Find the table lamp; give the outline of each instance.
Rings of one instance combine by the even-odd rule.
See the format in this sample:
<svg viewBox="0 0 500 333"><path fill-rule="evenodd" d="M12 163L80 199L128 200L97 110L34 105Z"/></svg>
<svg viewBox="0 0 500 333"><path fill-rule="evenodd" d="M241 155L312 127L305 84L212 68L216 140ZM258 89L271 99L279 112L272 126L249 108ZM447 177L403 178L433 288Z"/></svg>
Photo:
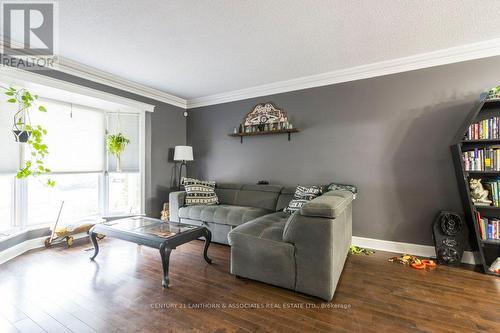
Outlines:
<svg viewBox="0 0 500 333"><path fill-rule="evenodd" d="M188 161L192 161L194 160L193 155L193 150L191 146L175 146L174 155L174 161L180 161L181 163L179 171L179 176L178 185L180 189L182 174L182 167L184 166L187 177L187 173L186 162Z"/></svg>

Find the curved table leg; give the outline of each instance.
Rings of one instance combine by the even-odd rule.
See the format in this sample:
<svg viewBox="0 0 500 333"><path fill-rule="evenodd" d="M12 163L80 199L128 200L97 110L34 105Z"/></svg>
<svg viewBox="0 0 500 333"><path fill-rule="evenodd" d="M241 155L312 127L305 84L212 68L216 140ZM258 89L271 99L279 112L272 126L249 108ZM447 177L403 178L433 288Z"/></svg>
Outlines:
<svg viewBox="0 0 500 333"><path fill-rule="evenodd" d="M205 236L204 234L205 242L203 255L205 260L208 264L212 264L212 260L208 257L207 252L208 252L208 248L211 242L211 233L209 229L207 228L205 228Z"/></svg>
<svg viewBox="0 0 500 333"><path fill-rule="evenodd" d="M166 246L164 242L160 247L159 250L162 262L163 272L162 286L165 288L169 288L169 259L172 249L167 247Z"/></svg>
<svg viewBox="0 0 500 333"><path fill-rule="evenodd" d="M90 259L90 260L94 260L96 256L97 256L99 252L99 248L97 240L97 234L93 232L90 232L90 238L94 247L94 253Z"/></svg>

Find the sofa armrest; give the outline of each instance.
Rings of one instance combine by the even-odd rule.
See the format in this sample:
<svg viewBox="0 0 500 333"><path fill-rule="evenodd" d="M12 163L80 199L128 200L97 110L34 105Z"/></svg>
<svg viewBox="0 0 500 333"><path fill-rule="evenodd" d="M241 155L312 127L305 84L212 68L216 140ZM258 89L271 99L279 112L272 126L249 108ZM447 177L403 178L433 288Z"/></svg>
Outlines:
<svg viewBox="0 0 500 333"><path fill-rule="evenodd" d="M179 217L179 208L183 207L185 203L185 199L186 193L185 191L178 191L174 192L169 193L169 205L170 221L175 222L180 222Z"/></svg>
<svg viewBox="0 0 500 333"><path fill-rule="evenodd" d="M352 193L348 191L340 190L333 190L335 191L330 191L306 203L301 207L300 212L301 216L319 217L332 218L336 218L341 215L346 208L350 205L354 198Z"/></svg>
<svg viewBox="0 0 500 333"><path fill-rule="evenodd" d="M352 199L348 202L338 215L332 207L325 208L321 206L317 211L311 212L306 211L307 214L336 215L336 218L303 215L300 211L292 215L286 223L283 233L283 240L295 245L296 271L296 283L295 290L301 292L319 297L329 301L333 296L351 243L352 233Z"/></svg>

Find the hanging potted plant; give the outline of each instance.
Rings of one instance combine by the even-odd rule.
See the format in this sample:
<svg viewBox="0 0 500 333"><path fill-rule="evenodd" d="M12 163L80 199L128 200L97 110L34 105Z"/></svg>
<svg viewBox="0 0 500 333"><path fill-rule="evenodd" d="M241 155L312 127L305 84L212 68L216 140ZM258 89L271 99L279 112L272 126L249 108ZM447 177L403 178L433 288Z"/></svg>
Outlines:
<svg viewBox="0 0 500 333"><path fill-rule="evenodd" d="M28 90L24 89L17 89L13 87L9 87L5 93L9 97L7 102L12 103L17 103L18 109L14 116L13 132L16 142L26 143L30 137L32 132L32 128L29 116L29 111L38 97L37 95L32 95ZM39 111L46 112L45 107L39 105Z"/></svg>
<svg viewBox="0 0 500 333"><path fill-rule="evenodd" d="M43 141L44 137L47 133L46 129L39 125L32 125L29 114L30 109L38 98L38 95L33 95L26 89L17 89L13 87L6 88L0 87L7 91L4 93L8 96L7 103L17 104L17 110L14 116L13 132L15 141L21 143L27 144L27 149L30 157L24 160L24 164L18 171L16 175L18 179L26 178L30 176L38 176L42 174L50 172L50 170L44 166L44 159L48 153L48 147ZM48 179L46 185L53 187L55 184L54 180ZM47 111L45 107L40 105L37 110L43 113Z"/></svg>
<svg viewBox="0 0 500 333"><path fill-rule="evenodd" d="M130 140L123 135L122 133L117 133L119 134L111 134L107 136L107 147L109 152L116 157L116 170L117 172L121 172L121 154L124 150L126 146L126 145L130 143Z"/></svg>

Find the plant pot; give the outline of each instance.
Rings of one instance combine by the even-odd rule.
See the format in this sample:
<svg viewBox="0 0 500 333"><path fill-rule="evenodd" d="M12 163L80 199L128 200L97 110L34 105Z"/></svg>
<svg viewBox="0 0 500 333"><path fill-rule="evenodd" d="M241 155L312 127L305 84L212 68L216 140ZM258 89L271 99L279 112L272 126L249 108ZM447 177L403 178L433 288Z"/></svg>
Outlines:
<svg viewBox="0 0 500 333"><path fill-rule="evenodd" d="M15 139L16 142L25 143L28 141L31 135L31 131L25 131L13 130L13 132Z"/></svg>

